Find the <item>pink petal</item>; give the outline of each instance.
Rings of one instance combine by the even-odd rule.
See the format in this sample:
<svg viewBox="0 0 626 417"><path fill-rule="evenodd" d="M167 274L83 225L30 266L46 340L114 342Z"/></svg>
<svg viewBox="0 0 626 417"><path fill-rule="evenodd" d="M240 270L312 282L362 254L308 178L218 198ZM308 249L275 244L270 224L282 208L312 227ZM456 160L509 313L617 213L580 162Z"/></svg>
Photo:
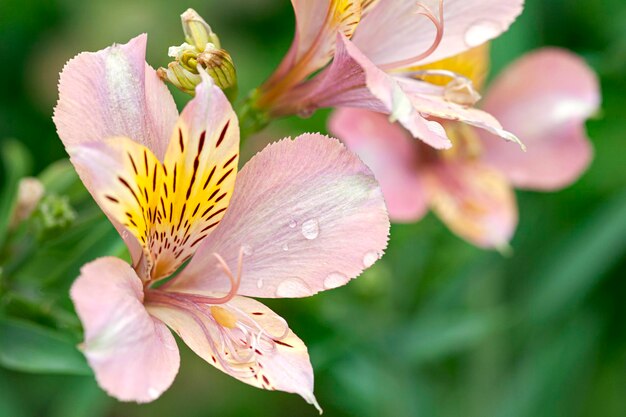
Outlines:
<svg viewBox="0 0 626 417"><path fill-rule="evenodd" d="M419 3L426 4L438 17L438 0L420 1L411 0L381 0L362 20L355 33L353 39L356 46L375 63L380 66L386 66L404 62L404 68L418 63L423 64L437 61L477 46L498 36L505 31L522 11L523 0L443 0L444 20L443 38L435 51L423 60L412 60L428 50L436 36L435 25L425 17L417 13Z"/></svg>
<svg viewBox="0 0 626 417"><path fill-rule="evenodd" d="M527 146L528 151L524 153L483 133L485 144L485 161L500 170L518 187L545 190L562 188L576 180L588 166L592 157L592 149L585 132L584 121L598 110L600 102L600 93L597 77L581 59L566 51L552 48L547 48L528 54L508 67L493 84L485 100L484 108L495 115L508 129L517 134Z"/></svg>
<svg viewBox="0 0 626 417"><path fill-rule="evenodd" d="M395 79L378 68L366 57L346 38L340 35L337 39L337 51L332 64L312 81L302 87L287 99L291 101L287 107L294 104L303 110L325 107L351 107L367 109L386 114L397 120L416 137L436 148L441 149L449 148L451 145L442 126L438 122L426 120L420 113L421 109L416 109ZM433 89L426 83L421 83L429 92Z"/></svg>
<svg viewBox="0 0 626 417"><path fill-rule="evenodd" d="M97 52L85 52L78 55L66 64L60 76L59 87L59 98L53 117L59 135L65 146L97 141L117 136L126 136L148 147L161 159L164 154L178 114L174 101L167 88L159 79L154 70L145 63L145 55L147 36L143 34L122 45L117 44Z"/></svg>
<svg viewBox="0 0 626 417"><path fill-rule="evenodd" d="M59 136L66 147L89 142L96 142L117 136L127 136L152 149L161 159L164 154L178 114L173 98L154 70L145 63L146 34L137 37L123 45L115 45L95 53L85 52L78 55L67 63L60 76L59 85L59 98L53 117ZM141 255L141 249L135 238L127 233L122 225L112 220L112 222L127 244L134 262L138 262ZM92 195L97 191L91 187L91 182L88 172L78 172Z"/></svg>
<svg viewBox="0 0 626 417"><path fill-rule="evenodd" d="M478 162L466 161L447 161L434 166L427 180L431 206L433 210L452 231L461 237L478 246L488 248L506 247L512 236L517 223L517 210L514 192L503 177L497 171Z"/></svg>
<svg viewBox="0 0 626 417"><path fill-rule="evenodd" d="M268 146L248 162L239 175L230 207L220 225L202 244L188 266L174 282L172 289L196 293L199 289L228 292L230 285L212 254L220 254L232 269L236 269L239 252L243 250L243 276L238 294L263 297L302 297L345 284L375 262L386 247L389 228L389 221L381 191L370 170L355 156L336 140L316 134L307 134L292 140L286 139Z"/></svg>
<svg viewBox="0 0 626 417"><path fill-rule="evenodd" d="M211 315L210 309L185 311L162 304L149 304L148 308L152 314L168 324L194 352L206 361L222 371L243 382L259 388L282 391L299 394L309 403L314 405L320 410L313 393L313 372L306 346L289 328L283 319L264 305L252 299L241 297L235 297L227 303L217 307L233 317L244 317L247 323L254 324L254 337L260 336L259 329L267 337L278 340L272 349L263 349L269 339L253 349L253 353L248 347L246 353L253 356L244 362L235 360L233 355L228 356L217 350L222 346L220 331L246 337L237 329L228 329L220 326Z"/></svg>
<svg viewBox="0 0 626 417"><path fill-rule="evenodd" d="M332 107L339 106L363 108L387 114L394 120L398 120L413 136L438 149L445 149L451 146L444 129L438 122L425 119L426 116L463 122L489 131L509 141L518 141L516 137L503 129L495 118L484 111L459 105L444 99L444 87L405 77L390 75L379 69L348 40L344 37L338 37L337 55L331 66L318 75L316 79L303 87L292 96L292 100L301 101L303 108Z"/></svg>
<svg viewBox="0 0 626 417"><path fill-rule="evenodd" d="M94 372L99 385L112 396L123 401L150 402L159 397L172 383L178 371L179 365L179 353L173 336L164 324L150 316L143 305L143 292L142 283L130 266L118 258L101 258L84 266L81 271L81 276L76 280L71 289L71 297L85 331L85 339L82 349Z"/></svg>
<svg viewBox="0 0 626 417"><path fill-rule="evenodd" d="M399 221L413 221L418 220L427 212L427 203L423 185L419 177L417 155L417 147L409 133L398 124L390 123L387 117L379 113L358 109L342 108L334 111L329 121L329 129L331 133L340 139L354 152L359 156L374 173L379 182L392 220Z"/></svg>
<svg viewBox="0 0 626 417"><path fill-rule="evenodd" d="M515 135L505 130L497 119L487 112L472 107L468 107L451 102L444 98L444 88L431 85L427 89L424 82L403 77L397 77L397 81L401 89L415 109L419 110L422 113L436 118L457 121L474 126L487 131L509 142L517 142L523 149L523 146Z"/></svg>
<svg viewBox="0 0 626 417"><path fill-rule="evenodd" d="M297 82L305 78L308 74L321 68L329 62L332 57L337 33L342 33L351 36L360 18L360 7L358 2L339 0L291 0L296 20L296 29L294 39L289 51L275 72L265 85L265 87L281 82L290 71L295 71L289 75L290 79L296 72L299 76Z"/></svg>

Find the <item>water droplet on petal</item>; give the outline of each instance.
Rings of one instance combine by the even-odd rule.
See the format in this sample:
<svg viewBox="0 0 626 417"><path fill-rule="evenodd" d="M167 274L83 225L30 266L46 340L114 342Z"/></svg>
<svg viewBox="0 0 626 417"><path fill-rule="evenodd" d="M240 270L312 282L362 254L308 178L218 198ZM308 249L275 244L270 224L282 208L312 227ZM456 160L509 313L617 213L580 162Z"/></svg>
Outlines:
<svg viewBox="0 0 626 417"><path fill-rule="evenodd" d="M365 254L363 258L363 263L365 268L369 268L370 267L379 259L379 255L378 253L374 251L370 251Z"/></svg>
<svg viewBox="0 0 626 417"><path fill-rule="evenodd" d="M289 227L291 228L295 228L297 224L297 222L296 221L292 219L289 223Z"/></svg>
<svg viewBox="0 0 626 417"><path fill-rule="evenodd" d="M242 247L242 251L244 255L248 256L252 254L253 252L253 248L249 245L243 245Z"/></svg>
<svg viewBox="0 0 626 417"><path fill-rule="evenodd" d="M487 41L496 37L501 33L502 29L498 23L490 20L480 20L471 25L466 31L464 38L468 47L475 47L480 45Z"/></svg>
<svg viewBox="0 0 626 417"><path fill-rule="evenodd" d="M325 289L331 289L339 287L346 284L350 280L347 276L341 273L337 272L333 272L326 277L323 284Z"/></svg>
<svg viewBox="0 0 626 417"><path fill-rule="evenodd" d="M276 289L276 296L289 298L290 297L302 297L306 296L311 295L312 291L310 287L302 280L298 278L290 278L280 283Z"/></svg>
<svg viewBox="0 0 626 417"><path fill-rule="evenodd" d="M259 289L263 287L263 280L261 279L260 278L257 282L257 288L259 288Z"/></svg>
<svg viewBox="0 0 626 417"><path fill-rule="evenodd" d="M319 224L317 220L315 219L311 219L306 221L302 224L302 233L304 237L310 240L315 239L319 234Z"/></svg>
<svg viewBox="0 0 626 417"><path fill-rule="evenodd" d="M316 109L310 108L306 108L302 109L297 113L299 117L304 118L310 118L313 114L315 110Z"/></svg>
<svg viewBox="0 0 626 417"><path fill-rule="evenodd" d="M284 251L288 251L289 250L289 246L288 243L284 243L282 246L282 248Z"/></svg>

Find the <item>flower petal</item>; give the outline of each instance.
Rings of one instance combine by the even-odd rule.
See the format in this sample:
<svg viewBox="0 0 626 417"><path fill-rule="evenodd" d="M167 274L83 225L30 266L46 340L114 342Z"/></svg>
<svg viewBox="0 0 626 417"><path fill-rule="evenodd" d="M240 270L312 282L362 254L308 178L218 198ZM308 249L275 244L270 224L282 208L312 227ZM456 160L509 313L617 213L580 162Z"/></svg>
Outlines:
<svg viewBox="0 0 626 417"><path fill-rule="evenodd" d="M340 139L365 162L374 173L382 189L391 219L397 221L414 221L420 219L426 212L428 208L425 192L418 172L417 149L410 134L398 124L390 123L387 117L382 114L361 109L341 108L333 112L329 121L329 129L331 133Z"/></svg>
<svg viewBox="0 0 626 417"><path fill-rule="evenodd" d="M275 83L284 82L285 75L293 70L298 76L298 81L327 64L331 60L335 45L335 40L337 33L342 33L349 37L352 35L360 18L361 9L358 1L350 0L291 0L296 19L296 29L294 39L289 51L275 72L265 85L266 88ZM292 78L292 74L287 78Z"/></svg>
<svg viewBox="0 0 626 417"><path fill-rule="evenodd" d="M337 40L337 52L331 65L312 80L289 97L290 102L285 107L296 106L299 111L324 107L351 107L367 109L390 115L392 119L397 120L416 137L438 149L445 149L451 146L444 129L439 123L425 119L420 113L421 109L416 109L395 78L387 74L378 68L366 57L344 36L338 35ZM429 84L421 82L428 92L432 90ZM293 109L289 109L283 113L289 114Z"/></svg>
<svg viewBox="0 0 626 417"><path fill-rule="evenodd" d="M212 232L222 219L232 196L238 169L240 131L237 117L225 95L213 82L208 75L202 72L203 81L196 89L196 96L184 109L169 144L164 163L167 178L160 191L161 207L164 221L156 224L156 233L172 239L169 245L164 238L161 242L163 251L153 275L157 277L166 276L175 271L179 265L191 256L204 238ZM156 244L154 250L158 251L160 246Z"/></svg>
<svg viewBox="0 0 626 417"><path fill-rule="evenodd" d="M143 34L122 45L115 45L97 52L85 52L78 55L67 63L60 76L59 85L59 99L54 111L53 119L60 137L66 147L92 142L97 142L118 136L129 137L151 149L159 157L163 156L178 114L173 98L154 70L145 61L145 53L147 36ZM114 225L128 246L133 262L139 262L142 254L141 247L133 236L126 231L123 225L111 219ZM94 195L97 190L92 188L89 171L79 172L88 190Z"/></svg>
<svg viewBox="0 0 626 417"><path fill-rule="evenodd" d="M388 74L378 68L349 41L343 37L339 37L336 57L332 65L320 74L314 82L304 88L306 95L301 91L297 93L306 97L300 99L304 108L328 107L343 106L369 109L390 115L392 120L398 120L413 136L438 149L448 149L451 144L441 123L424 118L430 116L435 118L459 121L487 130L507 140L520 142L514 135L504 130L498 121L491 115L483 111L451 102L445 99L445 88L422 81Z"/></svg>
<svg viewBox="0 0 626 417"><path fill-rule="evenodd" d="M67 63L60 76L59 85L59 99L54 111L53 119L60 137L66 147L87 142L99 141L118 136L128 137L148 147L160 160L163 156L178 114L174 101L168 90L152 68L145 63L145 55L147 36L143 34L122 45L117 44L97 52L85 52L78 55Z"/></svg>
<svg viewBox="0 0 626 417"><path fill-rule="evenodd" d="M359 159L336 140L316 134L307 134L292 140L286 139L268 146L248 162L240 173L229 210L217 230L205 240L187 267L173 282L172 288L183 292L195 292L201 289L228 293L230 283L211 254L218 253L233 269L237 264L239 253L243 250L243 276L238 294L263 297L302 297L345 284L376 261L386 246L389 227L389 221L381 191L371 172Z"/></svg>
<svg viewBox="0 0 626 417"><path fill-rule="evenodd" d="M68 151L83 180L94 193L95 200L115 222L124 226L137 240L143 248L145 265L140 271L140 277L157 279L169 275L193 254L202 239L212 232L223 216L233 191L237 169L239 136L238 121L222 91L203 73L204 82L198 86L196 96L185 108L174 132L163 165L146 146L124 137L69 147Z"/></svg>
<svg viewBox="0 0 626 417"><path fill-rule="evenodd" d="M517 223L517 210L514 192L502 175L495 170L475 161L447 161L435 165L431 170L427 179L431 207L441 220L457 235L480 247L491 248L505 247L511 239Z"/></svg>
<svg viewBox="0 0 626 417"><path fill-rule="evenodd" d="M151 313L169 325L193 351L210 364L243 382L259 388L289 392L298 394L321 411L313 393L313 372L306 346L288 327L284 319L259 302L245 297L235 297L226 304L205 309L190 309L186 311L166 304L149 303L148 308ZM225 347L224 340L228 343L239 343L246 338L246 334L250 335L249 342L260 344L239 349L247 351L243 355L248 355L245 360L240 361ZM243 333L236 323L227 323L224 328L215 317L216 309L223 317L230 317L246 324L248 333ZM238 341L232 341L230 337L237 337Z"/></svg>
<svg viewBox="0 0 626 417"><path fill-rule="evenodd" d="M71 162L75 167L81 179L97 203L113 223L121 228L126 241L131 241L140 248L141 257L134 255L132 260L138 267L141 279L147 279L154 261L150 247L152 231L159 203L159 194L164 175L162 165L148 148L128 138L120 137L98 142L85 143L68 147ZM143 264L139 266L140 259Z"/></svg>
<svg viewBox="0 0 626 417"><path fill-rule="evenodd" d="M411 62L414 58L419 56L429 49L436 37L435 25L423 15L419 14L420 4L428 7L433 15L437 16L438 1L392 0L380 0L362 20L353 37L356 46L377 65L398 68L397 64L402 63L401 67L438 61L477 46L498 36L505 31L522 11L523 0L443 0L443 36L440 43L433 53L423 59Z"/></svg>
<svg viewBox="0 0 626 417"><path fill-rule="evenodd" d="M566 51L553 48L547 48L529 54L512 64L493 84L485 100L484 108L493 114L510 130L518 135L527 146L528 150L525 154L515 147L508 146L487 134L482 134L485 144L484 160L500 170L518 187L545 190L551 190L561 188L575 181L587 167L592 157L592 149L585 132L584 121L598 110L600 99L600 92L597 78L593 72L581 59Z"/></svg>
<svg viewBox="0 0 626 417"><path fill-rule="evenodd" d="M112 396L123 401L149 402L159 397L172 383L178 371L179 365L179 353L173 336L164 324L149 315L143 305L143 289L141 281L129 265L117 258L101 258L84 266L79 277L72 286L71 294L76 310L85 330L85 339L82 349L95 374L98 384Z"/></svg>

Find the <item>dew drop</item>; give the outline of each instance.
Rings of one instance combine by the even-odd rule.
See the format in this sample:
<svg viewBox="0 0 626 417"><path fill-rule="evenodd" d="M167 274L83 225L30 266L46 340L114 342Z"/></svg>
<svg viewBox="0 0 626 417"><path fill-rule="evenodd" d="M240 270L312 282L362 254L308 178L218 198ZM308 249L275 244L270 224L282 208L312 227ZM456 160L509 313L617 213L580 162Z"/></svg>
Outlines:
<svg viewBox="0 0 626 417"><path fill-rule="evenodd" d="M260 278L257 282L257 288L259 288L259 289L263 287L263 280L261 279Z"/></svg>
<svg viewBox="0 0 626 417"><path fill-rule="evenodd" d="M299 117L304 118L310 118L314 113L314 109L312 108L305 108L303 109L302 109L297 113Z"/></svg>
<svg viewBox="0 0 626 417"><path fill-rule="evenodd" d="M302 297L306 296L311 295L312 291L310 287L302 280L298 278L290 278L280 283L276 289L276 296L281 297Z"/></svg>
<svg viewBox="0 0 626 417"><path fill-rule="evenodd" d="M283 251L287 251L289 250L289 246L288 243L284 243L282 246Z"/></svg>
<svg viewBox="0 0 626 417"><path fill-rule="evenodd" d="M244 255L248 256L252 254L253 252L253 248L249 245L242 245L242 251Z"/></svg>
<svg viewBox="0 0 626 417"><path fill-rule="evenodd" d="M290 220L289 224L288 224L290 228L295 228L297 224L297 223L294 219Z"/></svg>
<svg viewBox="0 0 626 417"><path fill-rule="evenodd" d="M305 238L311 240L316 238L319 234L319 224L317 220L315 219L311 219L306 221L302 224L302 233Z"/></svg>
<svg viewBox="0 0 626 417"><path fill-rule="evenodd" d="M374 251L370 251L365 254L363 258L363 263L365 268L369 268L370 267L379 259L379 255L378 253Z"/></svg>
<svg viewBox="0 0 626 417"><path fill-rule="evenodd" d="M333 272L326 277L323 284L325 289L331 289L339 287L347 283L349 279L346 275L338 272Z"/></svg>
<svg viewBox="0 0 626 417"><path fill-rule="evenodd" d="M464 38L468 47L476 47L493 38L497 37L501 30L500 25L496 22L489 20L480 20L471 25L466 31Z"/></svg>

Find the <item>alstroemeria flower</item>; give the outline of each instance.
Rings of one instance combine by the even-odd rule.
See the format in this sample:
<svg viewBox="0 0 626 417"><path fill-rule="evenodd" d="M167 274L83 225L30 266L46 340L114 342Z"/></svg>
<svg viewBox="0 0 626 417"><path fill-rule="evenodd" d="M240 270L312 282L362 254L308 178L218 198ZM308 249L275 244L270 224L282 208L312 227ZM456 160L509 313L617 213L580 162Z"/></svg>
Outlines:
<svg viewBox="0 0 626 417"><path fill-rule="evenodd" d="M296 35L289 54L272 78L260 89L256 105L276 116L292 114L309 114L319 107L352 107L373 110L390 116L391 120L398 120L413 136L438 149L450 148L451 143L438 119L457 120L486 130L507 140L519 141L514 135L504 130L498 121L488 113L472 107L480 97L469 79L445 68L424 66L478 46L498 36L507 29L521 11L523 0L384 0L362 1L360 12L353 10L360 1L347 1L351 6L344 15L328 12L339 6L335 0L317 1L315 8L305 7L293 0L297 24ZM299 56L298 51L310 51L310 43L324 40L324 45L334 36L336 40L336 47L324 51L335 51L333 62L310 80L300 76L291 78L289 69L304 67L311 70L307 76L327 63L322 58L310 62L308 53ZM441 76L447 81L441 85L428 82L430 76ZM350 22L343 27L335 22ZM298 79L300 83L294 84L292 79Z"/></svg>
<svg viewBox="0 0 626 417"><path fill-rule="evenodd" d="M311 134L274 143L258 154L237 174L239 138L238 120L225 96L207 75L179 117L172 96L145 59L146 35L142 35L123 45L116 45L95 53L82 53L68 63L60 76L60 96L54 117L58 132L84 184L127 242L134 262L132 266L117 258L102 258L85 265L70 292L85 331L84 352L100 386L119 400L145 402L154 400L170 386L179 368L179 352L169 327L176 332L189 347L210 364L240 380L257 387L296 393L317 406L313 392L313 373L305 345L278 315L250 297L304 297L345 284L378 259L387 244L389 221L381 191L370 170L337 140ZM161 286L154 283L171 275L190 257L187 267Z"/></svg>
<svg viewBox="0 0 626 417"><path fill-rule="evenodd" d="M484 107L527 144L528 152L520 152L486 132L457 122L442 122L455 145L450 151L437 151L413 139L408 131L398 124L392 124L381 114L359 109L340 109L333 114L330 121L330 130L341 139L369 165L380 182L392 219L405 222L419 220L430 207L456 234L481 247L505 247L511 238L517 223L517 208L512 187L547 191L561 188L575 181L588 166L592 155L591 145L585 134L584 121L598 110L600 99L599 87L595 74L581 59L564 50L547 48L526 55L514 63L495 80L485 98ZM482 47L438 64L449 67L481 84L487 66L487 48Z"/></svg>

